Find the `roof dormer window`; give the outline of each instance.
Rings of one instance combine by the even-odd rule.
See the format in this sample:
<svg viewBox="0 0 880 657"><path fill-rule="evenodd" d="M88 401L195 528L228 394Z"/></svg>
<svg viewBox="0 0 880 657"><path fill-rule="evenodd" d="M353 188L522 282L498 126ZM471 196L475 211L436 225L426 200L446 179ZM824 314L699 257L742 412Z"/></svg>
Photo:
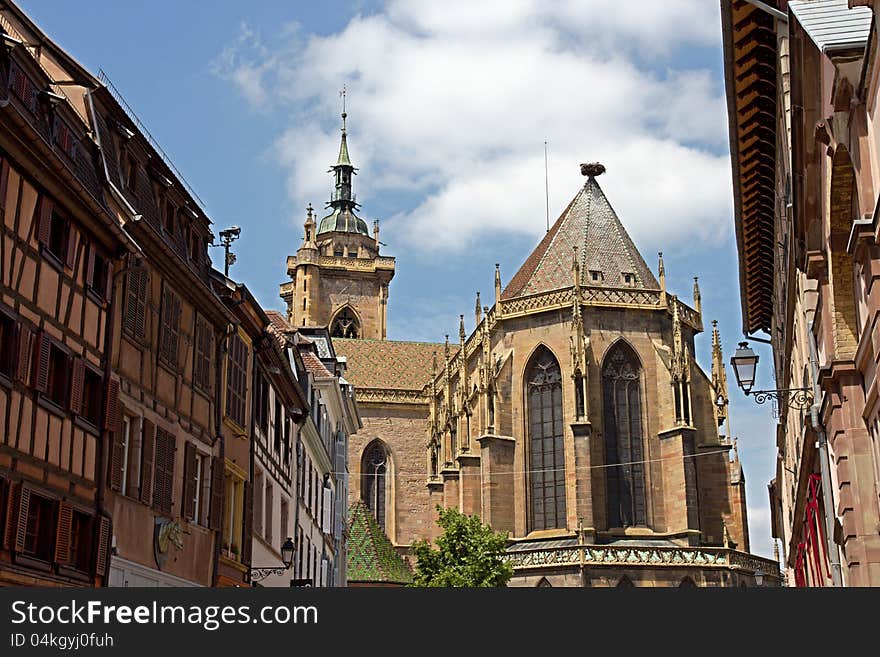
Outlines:
<svg viewBox="0 0 880 657"><path fill-rule="evenodd" d="M592 281L597 282L604 280L603 272L596 270L590 270L590 277Z"/></svg>
<svg viewBox="0 0 880 657"><path fill-rule="evenodd" d="M635 286L637 282L637 278L635 274L630 272L623 272L622 274L624 283L631 286Z"/></svg>

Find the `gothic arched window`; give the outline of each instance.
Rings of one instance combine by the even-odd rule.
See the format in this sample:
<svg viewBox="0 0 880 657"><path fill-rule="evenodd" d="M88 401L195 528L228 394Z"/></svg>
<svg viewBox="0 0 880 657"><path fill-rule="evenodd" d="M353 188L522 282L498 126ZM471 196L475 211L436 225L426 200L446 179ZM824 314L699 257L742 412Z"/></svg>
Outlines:
<svg viewBox="0 0 880 657"><path fill-rule="evenodd" d="M644 457L644 436L642 416L641 368L637 355L626 343L621 341L613 346L606 357L602 373L605 458L607 483L608 527L624 527L647 524Z"/></svg>
<svg viewBox="0 0 880 657"><path fill-rule="evenodd" d="M530 494L530 530L536 530L566 527L565 469L561 372L558 362L548 349L541 347L534 355L525 375L528 425L528 443Z"/></svg>
<svg viewBox="0 0 880 657"><path fill-rule="evenodd" d="M344 307L334 318L330 328L331 336L337 338L354 338L356 339L360 337L360 330L359 323L352 310L348 307Z"/></svg>
<svg viewBox="0 0 880 657"><path fill-rule="evenodd" d="M386 477L388 466L388 453L381 441L377 440L370 444L364 452L362 459L362 497L367 506L372 512L381 528L385 531L385 515Z"/></svg>

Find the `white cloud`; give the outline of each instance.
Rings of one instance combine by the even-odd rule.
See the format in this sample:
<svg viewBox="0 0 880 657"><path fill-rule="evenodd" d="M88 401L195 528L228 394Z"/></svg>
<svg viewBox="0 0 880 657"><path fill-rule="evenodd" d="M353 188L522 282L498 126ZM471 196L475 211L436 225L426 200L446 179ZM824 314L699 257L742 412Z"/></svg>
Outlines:
<svg viewBox="0 0 880 657"><path fill-rule="evenodd" d="M465 249L474 240L501 232L539 235L545 222L543 140L549 140L551 219L558 215L582 183L577 164L600 159L609 169L601 182L622 220L640 243L660 244L688 237L716 241L730 230L729 158L717 152L725 140L723 91L708 72L683 66L674 55L684 45L710 46L718 40L718 8L702 0L669 0L663 3L639 3L639 17L621 9L619 0L571 0L549 3L527 0L492 2L410 0L389 2L380 12L354 17L340 32L320 37L288 30L270 49L246 26L215 62L215 72L230 80L256 108L278 105L291 119L270 152L285 170L296 223L306 202L321 206L331 185L325 170L338 152L338 126L327 120L339 111L338 89L345 81L349 90L349 147L360 174L355 188L369 218L371 197L410 199L384 227L400 246L449 251Z"/></svg>

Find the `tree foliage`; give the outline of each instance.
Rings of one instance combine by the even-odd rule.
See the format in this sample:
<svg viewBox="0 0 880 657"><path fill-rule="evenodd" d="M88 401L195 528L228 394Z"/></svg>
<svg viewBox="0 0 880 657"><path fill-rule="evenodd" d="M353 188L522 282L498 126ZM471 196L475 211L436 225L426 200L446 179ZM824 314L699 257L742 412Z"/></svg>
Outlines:
<svg viewBox="0 0 880 657"><path fill-rule="evenodd" d="M513 567L503 560L507 541L506 534L494 531L487 525L483 525L477 516L463 514L454 508L444 509L438 507L439 513L438 525L445 531L436 541L436 549L426 540L417 541L413 546L413 552L417 559L413 585L419 587L505 587L513 574Z"/></svg>

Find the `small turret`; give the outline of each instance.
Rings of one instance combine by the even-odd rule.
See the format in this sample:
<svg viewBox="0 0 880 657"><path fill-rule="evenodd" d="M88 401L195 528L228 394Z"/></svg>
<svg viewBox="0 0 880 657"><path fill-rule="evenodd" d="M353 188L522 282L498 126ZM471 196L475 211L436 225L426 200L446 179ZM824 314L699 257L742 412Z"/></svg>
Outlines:
<svg viewBox="0 0 880 657"><path fill-rule="evenodd" d="M478 290L476 294L475 313L475 326L478 326L482 320L482 310L481 305L480 294Z"/></svg>
<svg viewBox="0 0 880 657"><path fill-rule="evenodd" d="M315 235L316 223L314 217L314 211L310 202L307 208L307 215L306 220L304 223L304 235L303 248L308 248L312 249L317 248L315 241Z"/></svg>
<svg viewBox="0 0 880 657"><path fill-rule="evenodd" d="M694 301L694 308L698 314L701 314L701 295L698 281L698 277L694 277L693 297Z"/></svg>

